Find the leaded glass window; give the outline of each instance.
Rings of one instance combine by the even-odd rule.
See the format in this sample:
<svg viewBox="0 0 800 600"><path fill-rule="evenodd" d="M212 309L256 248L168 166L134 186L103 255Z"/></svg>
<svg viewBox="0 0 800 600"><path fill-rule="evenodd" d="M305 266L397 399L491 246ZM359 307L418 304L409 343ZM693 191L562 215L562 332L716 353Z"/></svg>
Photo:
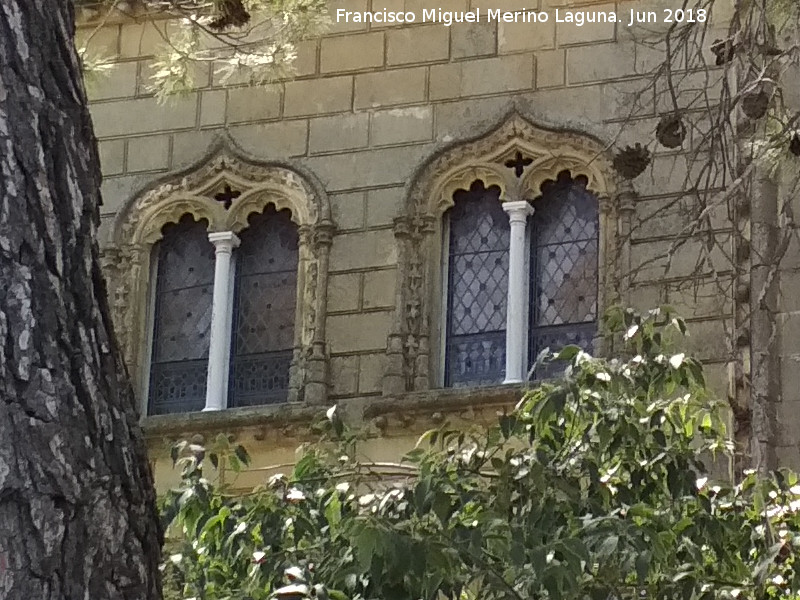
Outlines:
<svg viewBox="0 0 800 600"><path fill-rule="evenodd" d="M572 178L568 171L559 174L556 181L549 181L542 188L542 196L533 203L535 211L532 217L530 291L530 318L529 357L532 362L541 350L548 347L554 351L572 343L591 353L593 339L597 331L598 273L598 206L596 197L586 189L586 178L580 177ZM554 375L559 366L555 363L536 375L540 378Z"/></svg>
<svg viewBox="0 0 800 600"><path fill-rule="evenodd" d="M163 236L154 253L157 259L153 338L150 368L149 401L148 414L161 414L202 410L205 404L207 369L215 264L214 246L208 240L205 222L196 222L188 215L178 223L164 226Z"/></svg>
<svg viewBox="0 0 800 600"><path fill-rule="evenodd" d="M503 380L505 367L506 308L507 300L509 245L509 220L499 200L500 190L496 187L485 188L479 180L467 191L459 191L454 196L455 205L448 211L449 233L445 359L445 386L458 387L499 383Z"/></svg>
<svg viewBox="0 0 800 600"><path fill-rule="evenodd" d="M249 227L240 234L241 244L237 250L235 312L233 330L232 375L229 386L230 406L248 406L286 401L289 388L289 371L294 343L294 327L296 303L298 259L298 232L287 210L277 212L271 205L264 213L251 217Z"/></svg>

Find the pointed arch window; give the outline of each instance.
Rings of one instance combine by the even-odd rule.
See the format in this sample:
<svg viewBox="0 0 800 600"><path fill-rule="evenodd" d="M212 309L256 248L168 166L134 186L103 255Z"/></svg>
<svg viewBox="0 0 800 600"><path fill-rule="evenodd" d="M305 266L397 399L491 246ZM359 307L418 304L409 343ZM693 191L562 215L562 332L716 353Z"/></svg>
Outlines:
<svg viewBox="0 0 800 600"><path fill-rule="evenodd" d="M486 186L477 180L468 191L460 190L453 195L454 205L445 214L447 237L446 307L444 345L444 386L449 387L477 386L521 381L541 350L548 348L554 351L573 343L590 352L597 329L598 295L598 205L596 196L588 190L586 178L565 171L542 186L541 196L532 202L500 202L500 188ZM536 379L557 375L558 363L535 372ZM511 247L515 242L522 253L516 267L510 263ZM511 310L518 310L520 327L509 327ZM525 369L519 373L506 372L511 364ZM509 215L519 229L516 243ZM522 354L517 361L509 361L510 352ZM517 284L509 292L509 282L516 277Z"/></svg>
<svg viewBox="0 0 800 600"><path fill-rule="evenodd" d="M490 384L502 381L505 365L506 315L506 292L508 284L509 222L499 200L500 190L497 186L487 188L478 180L468 191L460 190L454 195L455 204L446 214L449 230L447 277L447 313L445 355L445 386L452 387Z"/></svg>
<svg viewBox="0 0 800 600"><path fill-rule="evenodd" d="M562 171L555 181L548 181L542 187L542 195L534 201L530 249L530 311L529 356L532 361L545 348L556 350L567 345L577 345L590 353L593 349L593 340L597 332L599 219L597 198L586 187L586 177L578 176L573 179L569 171ZM540 378L556 374L557 364L551 364L536 376Z"/></svg>
<svg viewBox="0 0 800 600"><path fill-rule="evenodd" d="M288 210L276 211L272 204L264 212L251 215L246 229L238 236L231 232L208 233L206 221L195 222L189 214L163 228L163 239L155 246L155 283L148 402L148 414L152 415L287 402L290 388L290 375L295 345L295 321L299 258L299 235Z"/></svg>
<svg viewBox="0 0 800 600"><path fill-rule="evenodd" d="M156 247L156 284L155 288L148 413L161 414L201 410L205 403L215 263L214 246L208 241L206 221L196 222L187 214L178 223L166 225L163 229L163 237Z"/></svg>
<svg viewBox="0 0 800 600"><path fill-rule="evenodd" d="M265 212L249 217L249 227L240 234L241 243L237 251L235 307L233 333L232 379L229 386L229 406L248 406L286 401L289 390L289 372L293 354L297 287L298 251L298 232L288 210L277 212L271 204Z"/></svg>

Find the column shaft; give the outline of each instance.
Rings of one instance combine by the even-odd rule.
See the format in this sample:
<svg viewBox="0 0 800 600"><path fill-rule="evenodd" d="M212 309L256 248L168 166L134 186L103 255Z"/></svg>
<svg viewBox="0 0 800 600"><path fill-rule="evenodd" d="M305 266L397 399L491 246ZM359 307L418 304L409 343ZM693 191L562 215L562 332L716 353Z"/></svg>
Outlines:
<svg viewBox="0 0 800 600"><path fill-rule="evenodd" d="M526 303L528 278L526 271L526 235L527 219L534 211L528 201L503 202L503 209L508 213L510 222L510 239L508 289L506 330L506 375L504 383L518 383L523 381L525 376L525 362L527 338L526 324L528 307Z"/></svg>
<svg viewBox="0 0 800 600"><path fill-rule="evenodd" d="M208 367L206 402L204 411L223 410L227 404L227 378L230 356L231 334L231 299L232 252L240 243L239 238L232 232L209 233L209 239L216 248L215 276L214 281Z"/></svg>

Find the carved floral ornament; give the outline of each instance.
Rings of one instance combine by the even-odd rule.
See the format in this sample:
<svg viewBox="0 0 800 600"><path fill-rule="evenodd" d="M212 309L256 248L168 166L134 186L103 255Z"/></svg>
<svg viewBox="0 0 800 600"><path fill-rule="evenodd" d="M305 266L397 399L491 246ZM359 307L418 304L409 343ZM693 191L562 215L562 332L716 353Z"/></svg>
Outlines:
<svg viewBox="0 0 800 600"><path fill-rule="evenodd" d="M290 400L305 400L312 403L324 403L326 386L325 313L318 308L327 286L327 265L333 230L329 201L321 186L292 167L277 163L262 163L242 156L231 144L221 143L211 153L210 157L188 171L169 177L139 194L118 214L109 246L103 250L102 264L108 282L110 302L116 330L129 370L140 383L146 375L146 358L149 335L147 307L151 288L151 251L161 238L163 226L176 223L185 215L207 222L208 232L240 232L248 226L248 216L263 212L270 203L278 210L288 209L299 233L299 265L294 359L290 371Z"/></svg>
<svg viewBox="0 0 800 600"><path fill-rule="evenodd" d="M452 145L434 157L419 169L408 190L404 214L395 220L395 233L398 241L401 283L393 329L387 342L387 365L383 388L385 396L437 387L437 362L430 357L439 355L437 324L441 319L441 288L442 216L454 203L454 192L468 190L477 179L486 187L499 186L501 202L531 200L540 196L543 184L565 170L586 178L588 188L598 197L600 205L600 307L606 306L606 297L619 293L610 277L613 273L617 225L617 184L609 155L602 144L586 135L540 128L515 112L496 128L481 137Z"/></svg>

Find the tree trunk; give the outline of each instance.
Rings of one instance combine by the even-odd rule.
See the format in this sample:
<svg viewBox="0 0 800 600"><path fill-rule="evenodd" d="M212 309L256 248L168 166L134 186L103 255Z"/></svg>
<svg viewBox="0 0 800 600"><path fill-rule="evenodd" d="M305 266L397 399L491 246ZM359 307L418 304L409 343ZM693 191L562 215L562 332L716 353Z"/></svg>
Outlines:
<svg viewBox="0 0 800 600"><path fill-rule="evenodd" d="M72 0L1 0L0 5L0 598L7 600L160 599L158 569L161 533L155 506L152 479L132 393L112 331L96 241L100 180L98 155L73 40L74 28Z"/></svg>

